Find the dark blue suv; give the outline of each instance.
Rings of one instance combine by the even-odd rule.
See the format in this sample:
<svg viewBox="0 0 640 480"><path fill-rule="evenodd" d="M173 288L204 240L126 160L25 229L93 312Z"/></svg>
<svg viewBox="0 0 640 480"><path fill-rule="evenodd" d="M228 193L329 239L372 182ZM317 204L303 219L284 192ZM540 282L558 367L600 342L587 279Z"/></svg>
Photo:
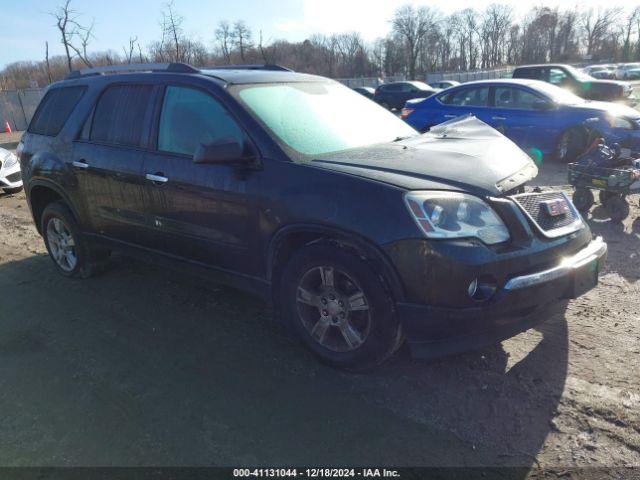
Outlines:
<svg viewBox="0 0 640 480"><path fill-rule="evenodd" d="M432 87L422 82L416 81L406 81L402 82L394 82L378 86L375 91L373 100L382 106L388 109L402 109L407 101L413 99L422 99L430 97L438 91Z"/></svg>
<svg viewBox="0 0 640 480"><path fill-rule="evenodd" d="M431 356L475 347L510 336L545 318L542 307L553 308L595 286L607 244L595 238L564 193L525 191L525 183L536 174L536 166L513 143L472 118L421 135L390 112L338 83L324 78L294 73L273 66L200 70L182 64L105 67L77 72L49 87L18 149L26 192L33 218L56 268L67 277L87 277L102 267L115 250L167 265L190 266L195 272L256 293L273 302L290 329L325 362L343 368L361 368L381 363L407 339L414 355Z"/></svg>

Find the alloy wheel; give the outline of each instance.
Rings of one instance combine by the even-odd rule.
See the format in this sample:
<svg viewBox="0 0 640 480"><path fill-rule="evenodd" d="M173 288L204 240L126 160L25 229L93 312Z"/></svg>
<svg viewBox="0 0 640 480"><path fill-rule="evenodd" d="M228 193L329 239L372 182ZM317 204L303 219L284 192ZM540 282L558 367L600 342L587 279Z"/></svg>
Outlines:
<svg viewBox="0 0 640 480"><path fill-rule="evenodd" d="M47 224L47 242L52 256L57 265L65 272L70 272L74 270L77 264L78 259L75 240L69 228L62 219L56 217L52 217Z"/></svg>
<svg viewBox="0 0 640 480"><path fill-rule="evenodd" d="M296 299L298 316L305 329L315 341L324 347L335 352L349 352L357 349L365 342L371 327L371 315L369 302L363 290L348 273L331 266L319 266L308 270L301 278L297 288Z"/></svg>

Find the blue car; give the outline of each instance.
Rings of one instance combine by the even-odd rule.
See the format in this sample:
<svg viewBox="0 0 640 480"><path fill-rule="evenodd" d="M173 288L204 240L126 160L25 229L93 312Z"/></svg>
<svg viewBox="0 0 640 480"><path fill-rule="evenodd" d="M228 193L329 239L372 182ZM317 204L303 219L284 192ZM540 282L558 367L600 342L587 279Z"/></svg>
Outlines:
<svg viewBox="0 0 640 480"><path fill-rule="evenodd" d="M534 80L505 79L473 82L450 88L424 100L408 100L401 115L404 120L419 131L425 131L436 125L456 117L471 114L498 130L535 159L554 158L566 162L574 160L584 147L586 130L584 126L592 128L609 143L616 142L634 152L640 152L640 112L628 106L605 102L587 101L565 90L545 82Z"/></svg>

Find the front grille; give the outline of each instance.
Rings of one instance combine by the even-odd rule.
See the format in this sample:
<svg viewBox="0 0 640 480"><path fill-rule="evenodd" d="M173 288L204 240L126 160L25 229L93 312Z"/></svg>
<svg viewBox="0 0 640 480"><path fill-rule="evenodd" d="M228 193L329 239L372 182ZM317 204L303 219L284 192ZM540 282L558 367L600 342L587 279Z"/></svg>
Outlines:
<svg viewBox="0 0 640 480"><path fill-rule="evenodd" d="M581 217L569 199L561 192L549 192L545 193L528 193L516 195L511 197L545 236L554 237L565 235L580 229L582 225ZM569 207L569 212L554 216L550 215L542 206L542 203L549 200L565 200Z"/></svg>
<svg viewBox="0 0 640 480"><path fill-rule="evenodd" d="M21 180L21 172L19 171L17 172L16 172L7 176L6 178L9 182L14 183L20 180Z"/></svg>

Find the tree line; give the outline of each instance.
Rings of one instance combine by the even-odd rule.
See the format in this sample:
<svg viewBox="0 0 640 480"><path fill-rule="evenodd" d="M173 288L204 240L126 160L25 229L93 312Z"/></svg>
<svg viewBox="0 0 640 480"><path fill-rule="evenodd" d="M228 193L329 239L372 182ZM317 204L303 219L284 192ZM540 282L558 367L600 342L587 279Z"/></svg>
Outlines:
<svg viewBox="0 0 640 480"><path fill-rule="evenodd" d="M90 49L94 38L94 23L84 20L82 14L73 9L72 0L66 0L51 15L57 38L64 48L65 55L49 57L49 42L44 45L44 61L13 62L0 71L0 89L24 88L34 84L42 86L65 77L71 69L113 64L183 62L197 67L241 63L276 63L299 71L337 78L350 77L402 75L412 79L424 78L430 72L443 71L452 72L494 68L526 63L565 62L617 62L640 61L640 6L633 9L613 6L585 10L552 8L544 6L534 6L520 19L509 5L494 4L481 11L469 8L447 15L434 7L408 5L398 8L390 20L389 35L367 43L358 31L330 34L314 34L304 41L265 40L261 31L255 31L243 20L230 21L221 20L211 28L210 45L191 38L184 32L184 18L171 2L166 4L160 14L158 39L143 47L134 34L121 49L97 52Z"/></svg>

